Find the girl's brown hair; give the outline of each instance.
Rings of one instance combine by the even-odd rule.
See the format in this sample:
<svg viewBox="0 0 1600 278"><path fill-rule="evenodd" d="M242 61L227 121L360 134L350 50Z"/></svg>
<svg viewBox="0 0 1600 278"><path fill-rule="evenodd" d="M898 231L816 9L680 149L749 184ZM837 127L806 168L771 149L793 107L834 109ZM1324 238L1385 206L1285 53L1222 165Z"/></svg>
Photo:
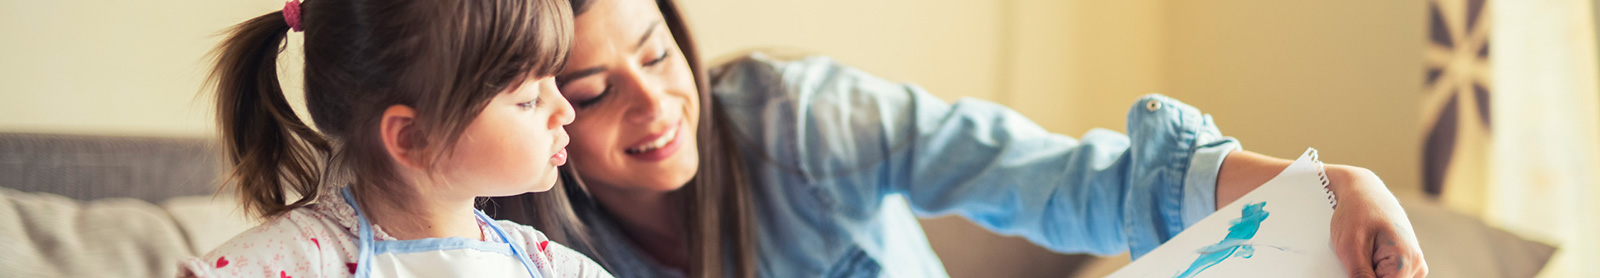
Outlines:
<svg viewBox="0 0 1600 278"><path fill-rule="evenodd" d="M751 188L741 155L732 136L730 122L711 93L707 75L684 20L676 4L670 0L655 0L664 20L685 58L694 77L701 103L700 122L696 128L701 140L696 144L700 154L699 170L683 189L672 193L672 197L683 199L687 205L681 208L687 219L685 235L689 246L690 277L755 277L757 250ZM584 193L581 175L570 166L582 161L574 161L560 168L560 185L548 193L495 198L495 206L484 209L497 211L496 217L531 225L543 231L553 239L569 246L579 246L596 261L607 264L606 255L590 247L594 246L579 218L573 213L572 206L599 209L597 203ZM575 17L583 13L592 2L588 0L570 0Z"/></svg>
<svg viewBox="0 0 1600 278"><path fill-rule="evenodd" d="M218 62L210 77L215 86L221 146L233 169L225 185L234 187L249 215L270 218L313 202L335 183L349 183L355 193L406 194L382 185L397 183L393 160L383 148L378 130L381 113L392 105L406 105L416 110L414 134L406 134L422 146L421 164L433 167L493 96L521 85L528 78L550 76L560 71L571 44L572 29L570 5L564 0L312 0L301 4L300 26L304 29L305 106L320 133L306 124L292 111L277 78L277 59L290 28L281 12L268 13L233 27L215 53Z"/></svg>

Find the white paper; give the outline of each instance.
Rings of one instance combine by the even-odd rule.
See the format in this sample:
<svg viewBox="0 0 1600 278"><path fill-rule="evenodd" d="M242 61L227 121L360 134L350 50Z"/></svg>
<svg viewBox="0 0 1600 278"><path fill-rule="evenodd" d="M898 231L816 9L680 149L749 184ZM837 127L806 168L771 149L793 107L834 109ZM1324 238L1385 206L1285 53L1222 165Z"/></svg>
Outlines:
<svg viewBox="0 0 1600 278"><path fill-rule="evenodd" d="M1326 177L1313 149L1308 149L1299 159L1278 175L1258 188L1193 225L1129 265L1108 276L1112 278L1153 277L1347 277L1332 248L1330 237L1330 223L1333 211L1333 200L1326 188Z"/></svg>

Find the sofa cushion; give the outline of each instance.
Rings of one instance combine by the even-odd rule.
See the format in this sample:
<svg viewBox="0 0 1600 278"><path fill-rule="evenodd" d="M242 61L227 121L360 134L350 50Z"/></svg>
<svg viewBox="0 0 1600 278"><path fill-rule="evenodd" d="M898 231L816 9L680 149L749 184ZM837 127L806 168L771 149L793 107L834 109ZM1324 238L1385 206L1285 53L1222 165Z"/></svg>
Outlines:
<svg viewBox="0 0 1600 278"><path fill-rule="evenodd" d="M84 202L53 194L22 192L7 188L0 188L0 251L6 258L0 261L0 273L16 277L174 277L178 260L194 254L182 231L165 210L150 203L130 198L110 198Z"/></svg>

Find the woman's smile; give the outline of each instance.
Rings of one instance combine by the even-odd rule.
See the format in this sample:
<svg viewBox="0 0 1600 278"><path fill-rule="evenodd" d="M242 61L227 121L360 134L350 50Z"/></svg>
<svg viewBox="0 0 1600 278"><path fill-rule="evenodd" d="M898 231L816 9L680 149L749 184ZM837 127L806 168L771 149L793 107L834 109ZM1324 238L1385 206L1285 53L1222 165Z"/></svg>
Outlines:
<svg viewBox="0 0 1600 278"><path fill-rule="evenodd" d="M675 154L681 145L678 139L679 131L683 129L684 125L683 120L680 120L664 131L648 136L637 143L625 149L624 152L630 157L649 162L661 161Z"/></svg>

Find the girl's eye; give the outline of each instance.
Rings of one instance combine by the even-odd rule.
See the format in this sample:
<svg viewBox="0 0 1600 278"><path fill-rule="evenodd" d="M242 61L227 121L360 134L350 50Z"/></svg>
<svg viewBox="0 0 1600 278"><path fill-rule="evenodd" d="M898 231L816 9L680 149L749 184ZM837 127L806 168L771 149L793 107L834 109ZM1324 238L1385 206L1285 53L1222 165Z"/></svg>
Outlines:
<svg viewBox="0 0 1600 278"><path fill-rule="evenodd" d="M667 50L663 50L661 54L654 59L649 61L648 61L642 65L647 66L652 66L658 64L663 61L668 57L671 52Z"/></svg>
<svg viewBox="0 0 1600 278"><path fill-rule="evenodd" d="M532 101L530 101L516 104L520 107L525 110L530 110L537 107L538 105L542 103L542 97L537 97Z"/></svg>

